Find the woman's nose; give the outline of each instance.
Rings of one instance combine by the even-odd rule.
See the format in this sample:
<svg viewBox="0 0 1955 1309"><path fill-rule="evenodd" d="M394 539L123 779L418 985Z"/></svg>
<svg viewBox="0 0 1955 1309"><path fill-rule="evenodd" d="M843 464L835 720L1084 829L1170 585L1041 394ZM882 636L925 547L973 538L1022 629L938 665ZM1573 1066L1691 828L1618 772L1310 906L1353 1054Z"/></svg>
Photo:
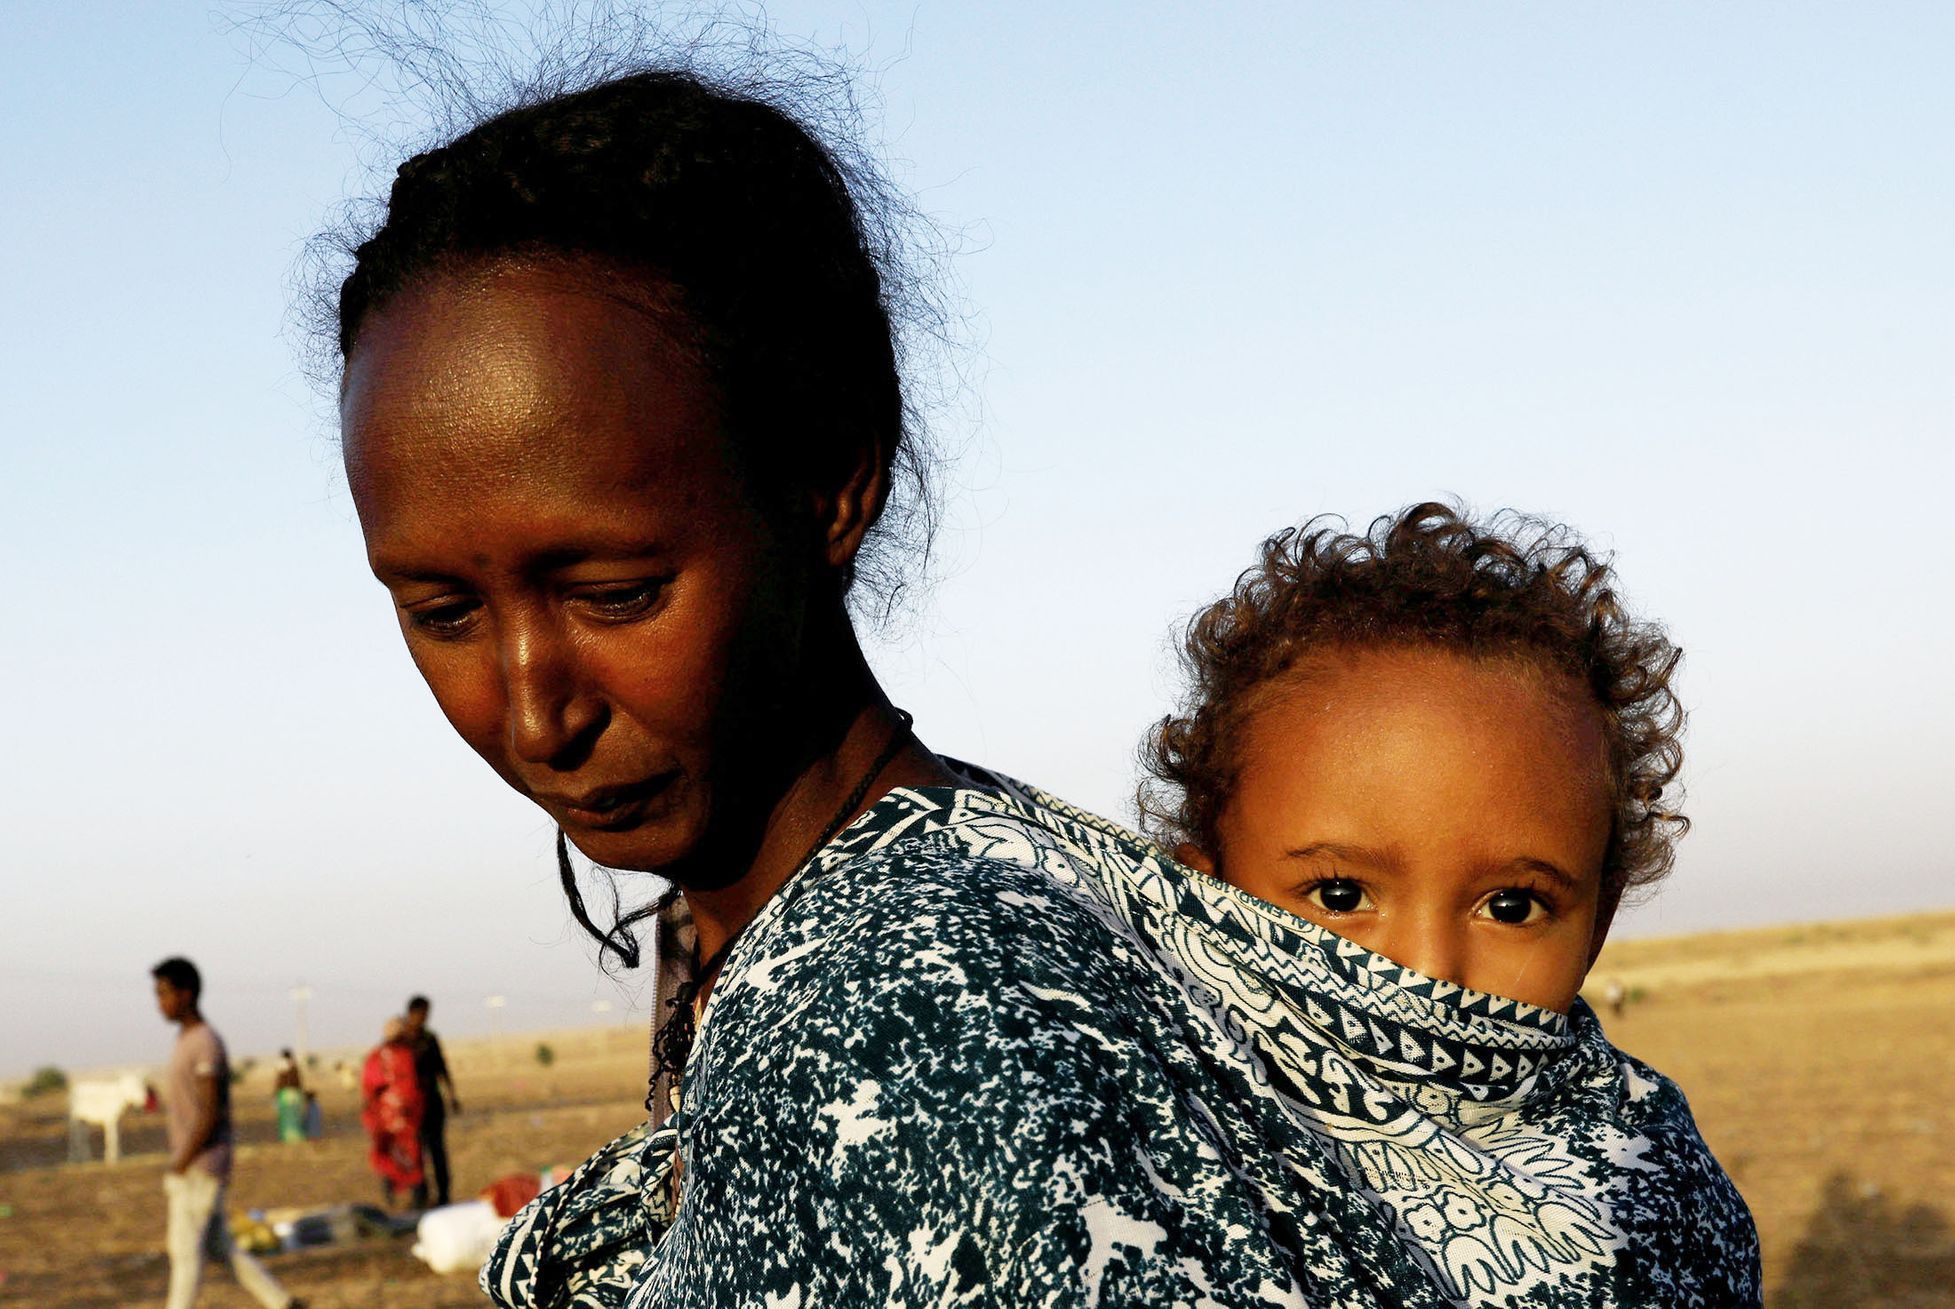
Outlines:
<svg viewBox="0 0 1955 1309"><path fill-rule="evenodd" d="M506 624L501 647L509 745L516 758L527 763L565 768L577 766L605 717L602 699L585 688L574 645L541 616L521 619Z"/></svg>

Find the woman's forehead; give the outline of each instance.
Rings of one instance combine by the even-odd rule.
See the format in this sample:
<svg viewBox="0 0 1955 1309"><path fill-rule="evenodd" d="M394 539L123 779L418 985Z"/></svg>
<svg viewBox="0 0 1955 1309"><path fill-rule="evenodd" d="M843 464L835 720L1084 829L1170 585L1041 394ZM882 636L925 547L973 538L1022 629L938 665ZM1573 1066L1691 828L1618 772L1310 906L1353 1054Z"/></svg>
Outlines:
<svg viewBox="0 0 1955 1309"><path fill-rule="evenodd" d="M382 478L404 467L439 470L444 477L532 477L583 470L614 477L645 463L699 458L722 439L717 400L702 371L655 319L554 270L509 269L492 276L445 276L402 292L371 318L348 362L340 407L349 476Z"/></svg>
<svg viewBox="0 0 1955 1309"><path fill-rule="evenodd" d="M374 562L412 571L438 562L452 568L454 552L470 545L565 549L666 532L676 514L721 519L748 496L739 463L703 374L650 316L548 270L510 269L493 275L440 279L397 296L368 322L348 364L342 407L346 475Z"/></svg>
<svg viewBox="0 0 1955 1309"><path fill-rule="evenodd" d="M349 437L361 436L374 419L404 416L422 422L501 416L513 423L558 411L587 411L594 416L655 400L710 404L711 388L704 370L678 339L673 319L556 265L519 265L432 275L401 291L370 317L347 362L340 406Z"/></svg>

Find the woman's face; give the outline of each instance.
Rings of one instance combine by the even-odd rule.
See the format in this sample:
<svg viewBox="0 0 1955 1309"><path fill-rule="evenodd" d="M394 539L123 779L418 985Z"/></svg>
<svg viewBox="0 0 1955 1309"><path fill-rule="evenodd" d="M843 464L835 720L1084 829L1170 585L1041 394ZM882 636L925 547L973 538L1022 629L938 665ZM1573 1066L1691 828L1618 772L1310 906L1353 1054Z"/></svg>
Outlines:
<svg viewBox="0 0 1955 1309"><path fill-rule="evenodd" d="M1607 926L1600 879L1613 817L1599 713L1576 680L1513 660L1472 658L1438 650L1385 650L1317 658L1289 676L1243 724L1236 747L1236 781L1218 823L1217 851L1183 850L1187 861L1428 976L1564 1012L1572 1004Z"/></svg>
<svg viewBox="0 0 1955 1309"><path fill-rule="evenodd" d="M391 593L411 656L455 730L514 788L544 808L586 855L610 867L660 871L695 886L730 826L767 732L800 667L810 576L819 556L764 509L721 423L712 387L649 313L574 269L505 266L427 278L398 294L363 324L346 369L341 407L346 465L373 572Z"/></svg>

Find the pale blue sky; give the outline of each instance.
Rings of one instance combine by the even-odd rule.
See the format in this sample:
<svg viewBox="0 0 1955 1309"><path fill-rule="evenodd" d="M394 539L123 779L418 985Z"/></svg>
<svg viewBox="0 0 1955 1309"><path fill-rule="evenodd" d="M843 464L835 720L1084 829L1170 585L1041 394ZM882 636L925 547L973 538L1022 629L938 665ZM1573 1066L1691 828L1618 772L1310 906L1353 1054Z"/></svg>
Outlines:
<svg viewBox="0 0 1955 1309"><path fill-rule="evenodd" d="M1622 930L1645 933L1955 905L1955 869L1932 816L1947 811L1955 593L1945 565L1955 386L1955 9L1918 5L1319 5L911 4L774 4L780 31L849 45L880 74L887 151L932 211L975 237L958 270L982 325L981 424L949 479L938 585L873 656L927 741L1127 818L1136 739L1174 695L1170 630L1235 576L1263 534L1318 511L1368 517L1437 493L1562 517L1617 552L1627 588L1688 650L1690 835L1670 886ZM152 1060L167 1039L147 1005L147 965L180 950L206 967L210 1011L242 1051L287 1039L292 982L312 984L316 1041L363 1041L411 989L435 995L437 1025L457 1035L487 1028L482 996L507 993L511 1028L576 1022L619 990L596 972L555 891L549 827L453 738L403 655L384 593L368 576L329 435L283 336L292 258L336 201L372 188L342 123L309 94L271 97L203 6L32 2L0 11L0 241L8 256L0 323L0 545L11 596L0 658L12 750L0 789L0 1069Z"/></svg>

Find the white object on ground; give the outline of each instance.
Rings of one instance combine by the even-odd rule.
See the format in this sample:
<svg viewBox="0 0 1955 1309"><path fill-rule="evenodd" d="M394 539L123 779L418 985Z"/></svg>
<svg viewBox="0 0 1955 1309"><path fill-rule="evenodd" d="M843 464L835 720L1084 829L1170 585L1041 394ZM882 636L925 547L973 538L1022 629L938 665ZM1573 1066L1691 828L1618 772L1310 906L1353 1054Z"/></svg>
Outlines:
<svg viewBox="0 0 1955 1309"><path fill-rule="evenodd" d="M492 1204L481 1199L430 1209L420 1217L412 1252L439 1274L476 1270L489 1257L507 1220L498 1216Z"/></svg>

